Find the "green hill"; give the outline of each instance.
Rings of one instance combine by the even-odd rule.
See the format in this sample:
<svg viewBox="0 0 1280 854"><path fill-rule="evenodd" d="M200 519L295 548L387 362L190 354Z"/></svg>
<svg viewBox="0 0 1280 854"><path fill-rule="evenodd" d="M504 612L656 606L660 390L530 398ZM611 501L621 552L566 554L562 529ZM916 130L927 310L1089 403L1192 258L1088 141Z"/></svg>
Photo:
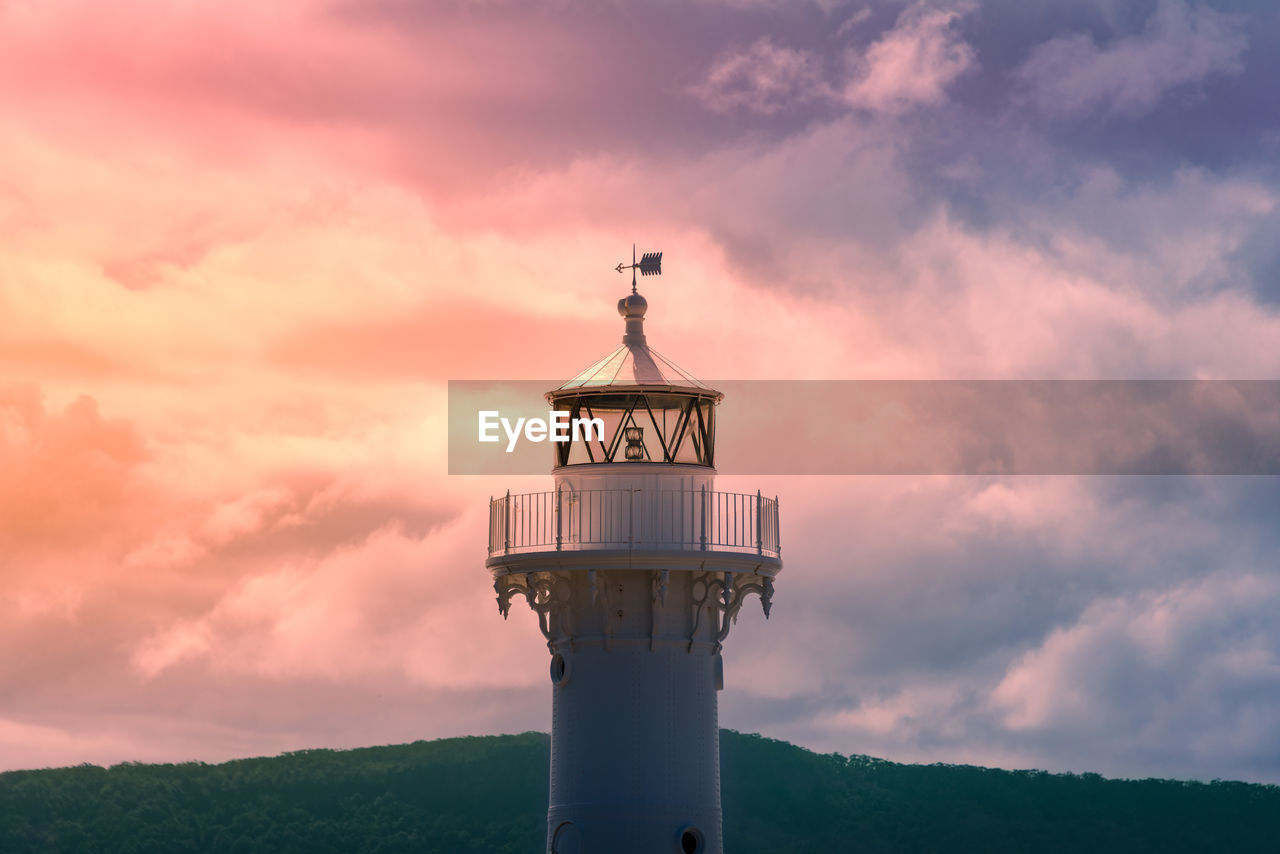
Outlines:
<svg viewBox="0 0 1280 854"><path fill-rule="evenodd" d="M316 750L218 764L92 766L0 773L0 853L134 854L303 852L317 854L468 852L528 854L542 850L547 792L548 736L530 732L522 735L464 738L344 751ZM1280 851L1280 787L1227 782L1121 781L1102 777L940 765L905 765L858 756L818 755L783 742L724 730L721 739L726 850L734 854L761 852L1130 852Z"/></svg>

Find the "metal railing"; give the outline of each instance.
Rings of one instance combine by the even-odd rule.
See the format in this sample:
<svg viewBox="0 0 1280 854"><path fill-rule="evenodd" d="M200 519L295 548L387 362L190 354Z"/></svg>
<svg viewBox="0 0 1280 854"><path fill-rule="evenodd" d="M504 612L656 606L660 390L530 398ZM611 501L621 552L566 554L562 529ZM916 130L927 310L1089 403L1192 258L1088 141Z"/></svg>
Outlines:
<svg viewBox="0 0 1280 854"><path fill-rule="evenodd" d="M561 487L555 491L501 496L490 500L489 556L532 552L595 549L665 550L680 551L706 550L754 553L775 558L780 555L777 499L760 495L699 490L572 490Z"/></svg>

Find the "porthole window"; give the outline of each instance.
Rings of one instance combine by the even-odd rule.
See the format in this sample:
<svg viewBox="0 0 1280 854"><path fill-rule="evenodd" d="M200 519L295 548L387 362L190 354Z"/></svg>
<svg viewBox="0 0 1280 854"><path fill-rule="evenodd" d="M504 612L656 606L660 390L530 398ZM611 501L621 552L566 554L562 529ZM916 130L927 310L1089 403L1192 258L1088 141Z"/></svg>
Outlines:
<svg viewBox="0 0 1280 854"><path fill-rule="evenodd" d="M562 654L557 653L552 656L550 667L550 677L553 684L557 686L561 685L567 680L569 673L569 662Z"/></svg>
<svg viewBox="0 0 1280 854"><path fill-rule="evenodd" d="M548 854L582 854L584 848L581 836L575 825L568 820L556 827Z"/></svg>
<svg viewBox="0 0 1280 854"><path fill-rule="evenodd" d="M679 851L683 854L702 854L705 848L705 843L703 835L696 827L687 826L681 830L679 837Z"/></svg>

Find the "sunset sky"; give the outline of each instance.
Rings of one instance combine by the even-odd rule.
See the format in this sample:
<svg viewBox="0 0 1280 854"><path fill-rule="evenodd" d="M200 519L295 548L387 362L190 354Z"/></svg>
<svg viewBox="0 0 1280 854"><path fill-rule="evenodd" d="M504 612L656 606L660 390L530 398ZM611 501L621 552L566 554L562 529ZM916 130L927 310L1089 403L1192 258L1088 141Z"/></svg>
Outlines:
<svg viewBox="0 0 1280 854"><path fill-rule="evenodd" d="M696 0L270 0L0 0L0 770L91 762L202 760L550 728L546 647L527 608L502 621L484 565L489 494L549 488L551 478L447 475L446 384L449 379L567 379L617 346L623 326L613 307L628 283L610 268L638 248L665 252L663 277L643 281L650 344L706 379L1280 379L1280 5L1268 0ZM721 477L721 487L780 495L784 565L769 622L752 603L728 640L720 724L826 750L913 761L1280 782L1280 481L1266 477Z"/></svg>

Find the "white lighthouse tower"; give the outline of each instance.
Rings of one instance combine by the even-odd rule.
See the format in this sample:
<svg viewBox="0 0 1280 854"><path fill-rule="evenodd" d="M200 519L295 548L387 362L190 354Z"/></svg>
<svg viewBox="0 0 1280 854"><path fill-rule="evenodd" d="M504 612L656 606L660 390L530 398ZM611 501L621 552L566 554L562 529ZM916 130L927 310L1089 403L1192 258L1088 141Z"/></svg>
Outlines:
<svg viewBox="0 0 1280 854"><path fill-rule="evenodd" d="M626 325L621 347L545 396L554 410L568 412L570 419L599 419L603 432L578 432L569 443L556 444L553 491L500 497L491 501L488 566L504 618L516 593L536 612L549 649L553 708L547 850L561 854L722 854L717 693L724 685L722 646L747 595L758 594L768 617L775 576L781 568L776 498L715 491L714 447L716 406L722 397L649 347L643 330L647 301L635 291L634 271L660 273L660 252L633 263L632 293L617 303Z"/></svg>

